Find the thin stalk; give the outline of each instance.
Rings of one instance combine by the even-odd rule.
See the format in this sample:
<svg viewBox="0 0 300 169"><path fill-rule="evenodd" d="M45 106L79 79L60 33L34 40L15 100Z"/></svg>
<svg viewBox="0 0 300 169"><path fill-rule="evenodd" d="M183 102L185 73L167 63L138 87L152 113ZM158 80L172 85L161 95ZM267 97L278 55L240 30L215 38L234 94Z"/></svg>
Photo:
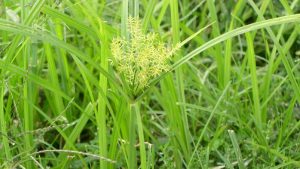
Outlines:
<svg viewBox="0 0 300 169"><path fill-rule="evenodd" d="M138 102L135 102L132 106L133 109L131 110L133 115L134 112L136 115L136 120L138 128L139 145L140 149L141 166L142 169L146 169L147 168L147 164L146 157L147 157L146 152L144 138L143 127L141 115L139 104Z"/></svg>
<svg viewBox="0 0 300 169"><path fill-rule="evenodd" d="M3 86L1 86L0 91L0 129L2 137L1 141L3 145L5 154L6 161L11 159L10 147L9 146L9 141L7 137L7 131L5 117L4 113L3 98L4 100L3 91ZM1 163L4 161L0 161Z"/></svg>
<svg viewBox="0 0 300 169"><path fill-rule="evenodd" d="M30 100L32 92L30 88L30 82L25 75L24 80L23 93L23 97L25 98L23 102L24 106L24 112L23 116L24 120L24 126L25 132L28 132L33 130L33 115L31 110L32 107L28 104L27 100ZM26 134L24 139L25 143L25 147L26 151L30 152L33 146L33 138L31 134ZM24 59L24 68L28 70L29 68L29 58L26 57L31 55L29 55L30 46L27 46L23 52ZM26 168L32 168L32 164L31 161L29 161L26 166L28 167Z"/></svg>
<svg viewBox="0 0 300 169"><path fill-rule="evenodd" d="M103 91L102 95L99 91L98 114L96 114L98 126L99 127L98 131L99 139L99 144L100 156L108 157L108 147L107 140L108 142L107 135L107 126L106 122L107 116L107 110L106 112L107 104L106 99L105 99L107 94L108 82L107 78L102 74L101 74L99 78L100 78L99 85ZM108 48L109 48L107 39L105 35L106 33L105 27L104 23L100 20L99 21L100 28L100 32L101 46L101 61L100 65L104 70L108 71ZM107 168L108 164L106 161L100 161L100 168Z"/></svg>
<svg viewBox="0 0 300 169"><path fill-rule="evenodd" d="M215 45L214 50L216 59L217 67L218 75L217 73L218 81L218 82L221 88L224 88L226 84L223 84L224 80L223 72L224 68L224 60L222 52L222 47L220 44L216 44L218 45ZM221 35L220 31L220 27L218 19L217 11L216 6L216 2L212 1L207 1L208 8L210 13L210 17L212 22L214 22L216 23L212 25L212 33L213 37L218 37Z"/></svg>
<svg viewBox="0 0 300 169"><path fill-rule="evenodd" d="M134 0L134 11L133 15L134 17L138 17L139 15L139 0Z"/></svg>
<svg viewBox="0 0 300 169"><path fill-rule="evenodd" d="M250 33L246 33L246 37L248 49L248 53L247 54L250 70L252 86L253 98L254 107L254 111L255 123L259 129L262 129L262 124L260 104L259 97L258 86L257 73L256 69L257 71L255 60L255 55L253 43L253 38Z"/></svg>
<svg viewBox="0 0 300 169"><path fill-rule="evenodd" d="M24 115L23 113L24 122L24 126L25 132L34 130L33 129L33 124L32 126L33 120L33 116L31 111L29 110L31 109L29 104L28 104L27 100L29 100L31 95L30 87L30 83L26 76L25 76L23 80L24 80L23 93L23 97L25 98L23 102L24 106L24 111L23 109ZM24 64L24 68L29 71L29 64L30 50L30 46L28 45L24 48L23 52ZM28 134L26 134L24 139L25 143L25 151L29 151L28 152L32 149L33 140L32 135ZM22 6L21 15L23 23L25 22L25 19L27 15L26 3L28 3L27 0L22 0ZM32 168L33 166L34 165L30 162L27 162L26 164L26 168Z"/></svg>
<svg viewBox="0 0 300 169"><path fill-rule="evenodd" d="M229 38L225 43L226 44L225 49L224 66L224 75L223 73L224 79L222 80L224 80L223 84L228 84L228 83L231 79L231 70L232 54L233 38ZM244 8L246 5L246 1L242 0L240 1L238 1L236 6L235 7L233 12L233 16L239 16L242 12ZM235 25L236 25L236 20L234 19L232 19L230 23L229 30L230 31L232 31L233 30Z"/></svg>
<svg viewBox="0 0 300 169"><path fill-rule="evenodd" d="M128 125L129 133L129 139L128 156L128 168L133 168L131 169L137 168L136 153L135 145L136 143L136 139L135 141L136 136L135 129L136 123L135 108L135 104L130 104L130 109L129 114L130 112L129 119L129 127Z"/></svg>

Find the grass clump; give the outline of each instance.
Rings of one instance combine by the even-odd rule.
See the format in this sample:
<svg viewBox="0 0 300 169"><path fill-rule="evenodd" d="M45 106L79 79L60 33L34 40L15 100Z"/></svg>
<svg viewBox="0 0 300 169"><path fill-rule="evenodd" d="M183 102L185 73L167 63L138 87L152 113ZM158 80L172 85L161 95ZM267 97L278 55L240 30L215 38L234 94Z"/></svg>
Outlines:
<svg viewBox="0 0 300 169"><path fill-rule="evenodd" d="M166 168L187 169L210 168L283 168L292 169L300 167L300 108L299 34L300 10L299 0L262 1L244 0L213 1L185 0L154 0L68 1L46 0L0 0L0 168L22 168L33 169L38 168L105 169L124 168L135 169ZM172 46L164 42L172 42Z"/></svg>

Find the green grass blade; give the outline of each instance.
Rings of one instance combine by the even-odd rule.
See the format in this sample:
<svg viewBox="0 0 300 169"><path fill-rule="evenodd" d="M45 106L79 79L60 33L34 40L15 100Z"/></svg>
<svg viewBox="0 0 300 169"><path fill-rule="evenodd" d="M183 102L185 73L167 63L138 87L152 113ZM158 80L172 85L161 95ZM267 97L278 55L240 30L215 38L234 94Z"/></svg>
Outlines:
<svg viewBox="0 0 300 169"><path fill-rule="evenodd" d="M1 138L5 154L5 157L1 157L5 160L0 159L1 163L3 163L5 161L10 160L12 156L10 150L9 141L7 133L7 125L4 110L4 96L3 92L4 84L2 80L2 84L0 88L0 124Z"/></svg>
<svg viewBox="0 0 300 169"><path fill-rule="evenodd" d="M241 27L228 32L221 35L209 41L203 45L197 48L191 52L186 55L182 58L172 65L172 69L170 70L175 70L175 69L188 61L195 56L213 46L228 39L232 38L239 35L259 29L269 27L274 25L278 25L288 23L300 22L300 14L295 14L293 15L285 16L267 20L258 22Z"/></svg>
<svg viewBox="0 0 300 169"><path fill-rule="evenodd" d="M234 148L235 153L237 158L239 168L241 169L245 169L247 167L244 164L243 158L241 153L237 139L234 131L232 130L228 130L229 135Z"/></svg>

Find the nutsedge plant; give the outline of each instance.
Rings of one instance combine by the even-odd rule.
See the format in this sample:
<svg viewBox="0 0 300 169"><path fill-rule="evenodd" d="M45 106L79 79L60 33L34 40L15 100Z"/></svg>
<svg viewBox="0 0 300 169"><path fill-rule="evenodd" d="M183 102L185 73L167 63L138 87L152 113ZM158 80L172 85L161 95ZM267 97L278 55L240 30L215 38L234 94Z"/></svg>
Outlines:
<svg viewBox="0 0 300 169"><path fill-rule="evenodd" d="M182 0L154 0L68 1L46 0L0 0L0 168L51 168L55 169L70 168L112 169L117 168L139 169L160 168L164 169L227 168L300 168L300 113L299 109L300 97L299 51L300 41L300 0L261 1L245 0L214 1ZM162 37L171 38L173 43L166 43ZM120 37L115 26L120 22Z"/></svg>
<svg viewBox="0 0 300 169"><path fill-rule="evenodd" d="M125 91L125 92L131 100L129 100L130 105L129 124L130 135L129 144L130 146L128 156L129 162L128 166L131 168L136 168L137 159L135 153L136 146L135 137L135 132L132 132L132 128L134 130L136 124L138 132L141 162L141 169L148 167L146 162L147 156L144 139L143 126L140 108L141 99L146 92L146 90L156 83L167 73L173 70L171 65L170 65L172 57L182 46L190 41L207 28L213 24L209 24L192 35L183 41L171 47L164 43L156 33L144 33L142 30L141 20L136 17L129 17L127 20L127 29L129 37L117 37L113 39L111 43L112 63L115 67Z"/></svg>
<svg viewBox="0 0 300 169"><path fill-rule="evenodd" d="M113 60L113 65L115 65L116 69L122 80L122 84L125 86L128 96L132 99L130 105L130 129L134 128L135 124L137 124L140 150L141 164L142 169L147 168L146 156L146 149L145 147L143 130L142 119L140 112L140 106L139 101L134 100L149 86L150 81L154 78L158 77L161 73L168 71L170 68L169 62L172 56L179 47L179 45L173 48L168 46L160 40L158 34L154 33L143 33L141 21L136 17L129 17L128 19L127 28L129 36L127 39L123 37L117 37L112 40L111 49ZM136 165L135 155L133 153L129 153L129 162L128 166L135 167ZM133 132L130 141L130 151L134 153L135 136Z"/></svg>
<svg viewBox="0 0 300 169"><path fill-rule="evenodd" d="M211 24L208 25L181 42L172 47L169 46L162 41L157 33L143 33L141 21L138 17L129 17L127 20L127 29L129 37L117 37L113 39L111 43L112 63L115 67L126 93L130 99L129 116L129 134L130 132L128 159L128 166L131 168L136 168L136 156L134 152L136 151L135 132L131 131L135 129L135 124L137 126L139 141L138 146L139 144L141 167L142 169L147 168L147 156L144 138L142 118L140 108L140 100L149 88L156 83L167 73L172 70L172 65L170 65L172 57L181 47L211 25Z"/></svg>

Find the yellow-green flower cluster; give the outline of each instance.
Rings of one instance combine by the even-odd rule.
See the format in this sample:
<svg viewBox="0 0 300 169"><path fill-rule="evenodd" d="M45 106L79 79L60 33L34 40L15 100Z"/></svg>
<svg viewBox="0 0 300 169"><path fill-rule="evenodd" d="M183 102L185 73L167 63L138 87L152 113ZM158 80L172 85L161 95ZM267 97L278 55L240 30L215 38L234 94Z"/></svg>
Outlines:
<svg viewBox="0 0 300 169"><path fill-rule="evenodd" d="M169 66L168 61L173 54L175 50L171 48L166 46L163 42L160 41L157 34L153 33L143 34L141 26L141 22L139 19L130 17L128 20L128 30L129 36L128 40L119 37L112 40L111 47L112 55L114 59L116 68L119 73L124 76L124 78L131 88L135 91L143 90L149 84L150 80L156 77L165 71L169 70Z"/></svg>

